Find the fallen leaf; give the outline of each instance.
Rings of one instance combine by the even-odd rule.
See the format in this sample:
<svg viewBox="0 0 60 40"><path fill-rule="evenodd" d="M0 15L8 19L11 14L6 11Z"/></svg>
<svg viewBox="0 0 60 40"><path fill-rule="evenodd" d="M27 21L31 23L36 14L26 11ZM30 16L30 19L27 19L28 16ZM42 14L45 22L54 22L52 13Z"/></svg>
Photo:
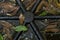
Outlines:
<svg viewBox="0 0 60 40"><path fill-rule="evenodd" d="M27 27L22 25L18 25L20 26L13 27L14 30L18 32L23 31L27 31Z"/></svg>
<svg viewBox="0 0 60 40"><path fill-rule="evenodd" d="M0 33L0 40L3 40L3 37Z"/></svg>

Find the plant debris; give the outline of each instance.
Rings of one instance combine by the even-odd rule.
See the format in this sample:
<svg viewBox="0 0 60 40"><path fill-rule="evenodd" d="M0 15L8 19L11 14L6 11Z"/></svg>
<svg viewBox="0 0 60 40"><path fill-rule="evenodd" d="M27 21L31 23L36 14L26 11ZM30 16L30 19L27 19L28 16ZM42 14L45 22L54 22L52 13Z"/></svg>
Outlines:
<svg viewBox="0 0 60 40"><path fill-rule="evenodd" d="M27 31L27 27L23 25L18 25L20 26L13 27L14 30L18 32L25 31Z"/></svg>

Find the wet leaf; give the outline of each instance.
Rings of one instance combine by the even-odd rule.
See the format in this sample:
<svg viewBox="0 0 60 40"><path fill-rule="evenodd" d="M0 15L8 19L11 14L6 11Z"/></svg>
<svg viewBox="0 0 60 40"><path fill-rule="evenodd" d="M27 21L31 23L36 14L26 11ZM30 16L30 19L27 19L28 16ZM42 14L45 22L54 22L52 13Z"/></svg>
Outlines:
<svg viewBox="0 0 60 40"><path fill-rule="evenodd" d="M27 31L27 27L22 25L18 25L20 26L13 27L14 30L18 32L23 31Z"/></svg>
<svg viewBox="0 0 60 40"><path fill-rule="evenodd" d="M3 40L3 37L0 33L0 40Z"/></svg>

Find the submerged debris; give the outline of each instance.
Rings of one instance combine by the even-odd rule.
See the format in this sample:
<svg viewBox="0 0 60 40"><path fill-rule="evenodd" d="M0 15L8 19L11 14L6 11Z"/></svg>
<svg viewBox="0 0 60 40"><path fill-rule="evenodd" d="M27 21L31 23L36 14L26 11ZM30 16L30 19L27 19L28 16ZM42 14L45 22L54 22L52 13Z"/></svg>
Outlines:
<svg viewBox="0 0 60 40"><path fill-rule="evenodd" d="M12 38L11 31L12 29L10 28L14 26L8 22L4 21L0 21L0 25L4 26L3 27L2 31L3 29L2 33L6 33L3 35L4 39L5 40L8 38L10 40L14 40Z"/></svg>

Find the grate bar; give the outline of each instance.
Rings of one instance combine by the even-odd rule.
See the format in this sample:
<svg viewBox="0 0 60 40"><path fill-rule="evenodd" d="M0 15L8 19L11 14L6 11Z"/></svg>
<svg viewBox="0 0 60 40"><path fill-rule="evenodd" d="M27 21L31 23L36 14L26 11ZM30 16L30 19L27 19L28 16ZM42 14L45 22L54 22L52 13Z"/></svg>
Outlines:
<svg viewBox="0 0 60 40"><path fill-rule="evenodd" d="M34 19L60 19L60 16L35 16ZM18 17L14 16L16 17L0 17L0 20L18 20L20 18Z"/></svg>
<svg viewBox="0 0 60 40"><path fill-rule="evenodd" d="M33 18L38 19L60 19L60 16L36 16Z"/></svg>

